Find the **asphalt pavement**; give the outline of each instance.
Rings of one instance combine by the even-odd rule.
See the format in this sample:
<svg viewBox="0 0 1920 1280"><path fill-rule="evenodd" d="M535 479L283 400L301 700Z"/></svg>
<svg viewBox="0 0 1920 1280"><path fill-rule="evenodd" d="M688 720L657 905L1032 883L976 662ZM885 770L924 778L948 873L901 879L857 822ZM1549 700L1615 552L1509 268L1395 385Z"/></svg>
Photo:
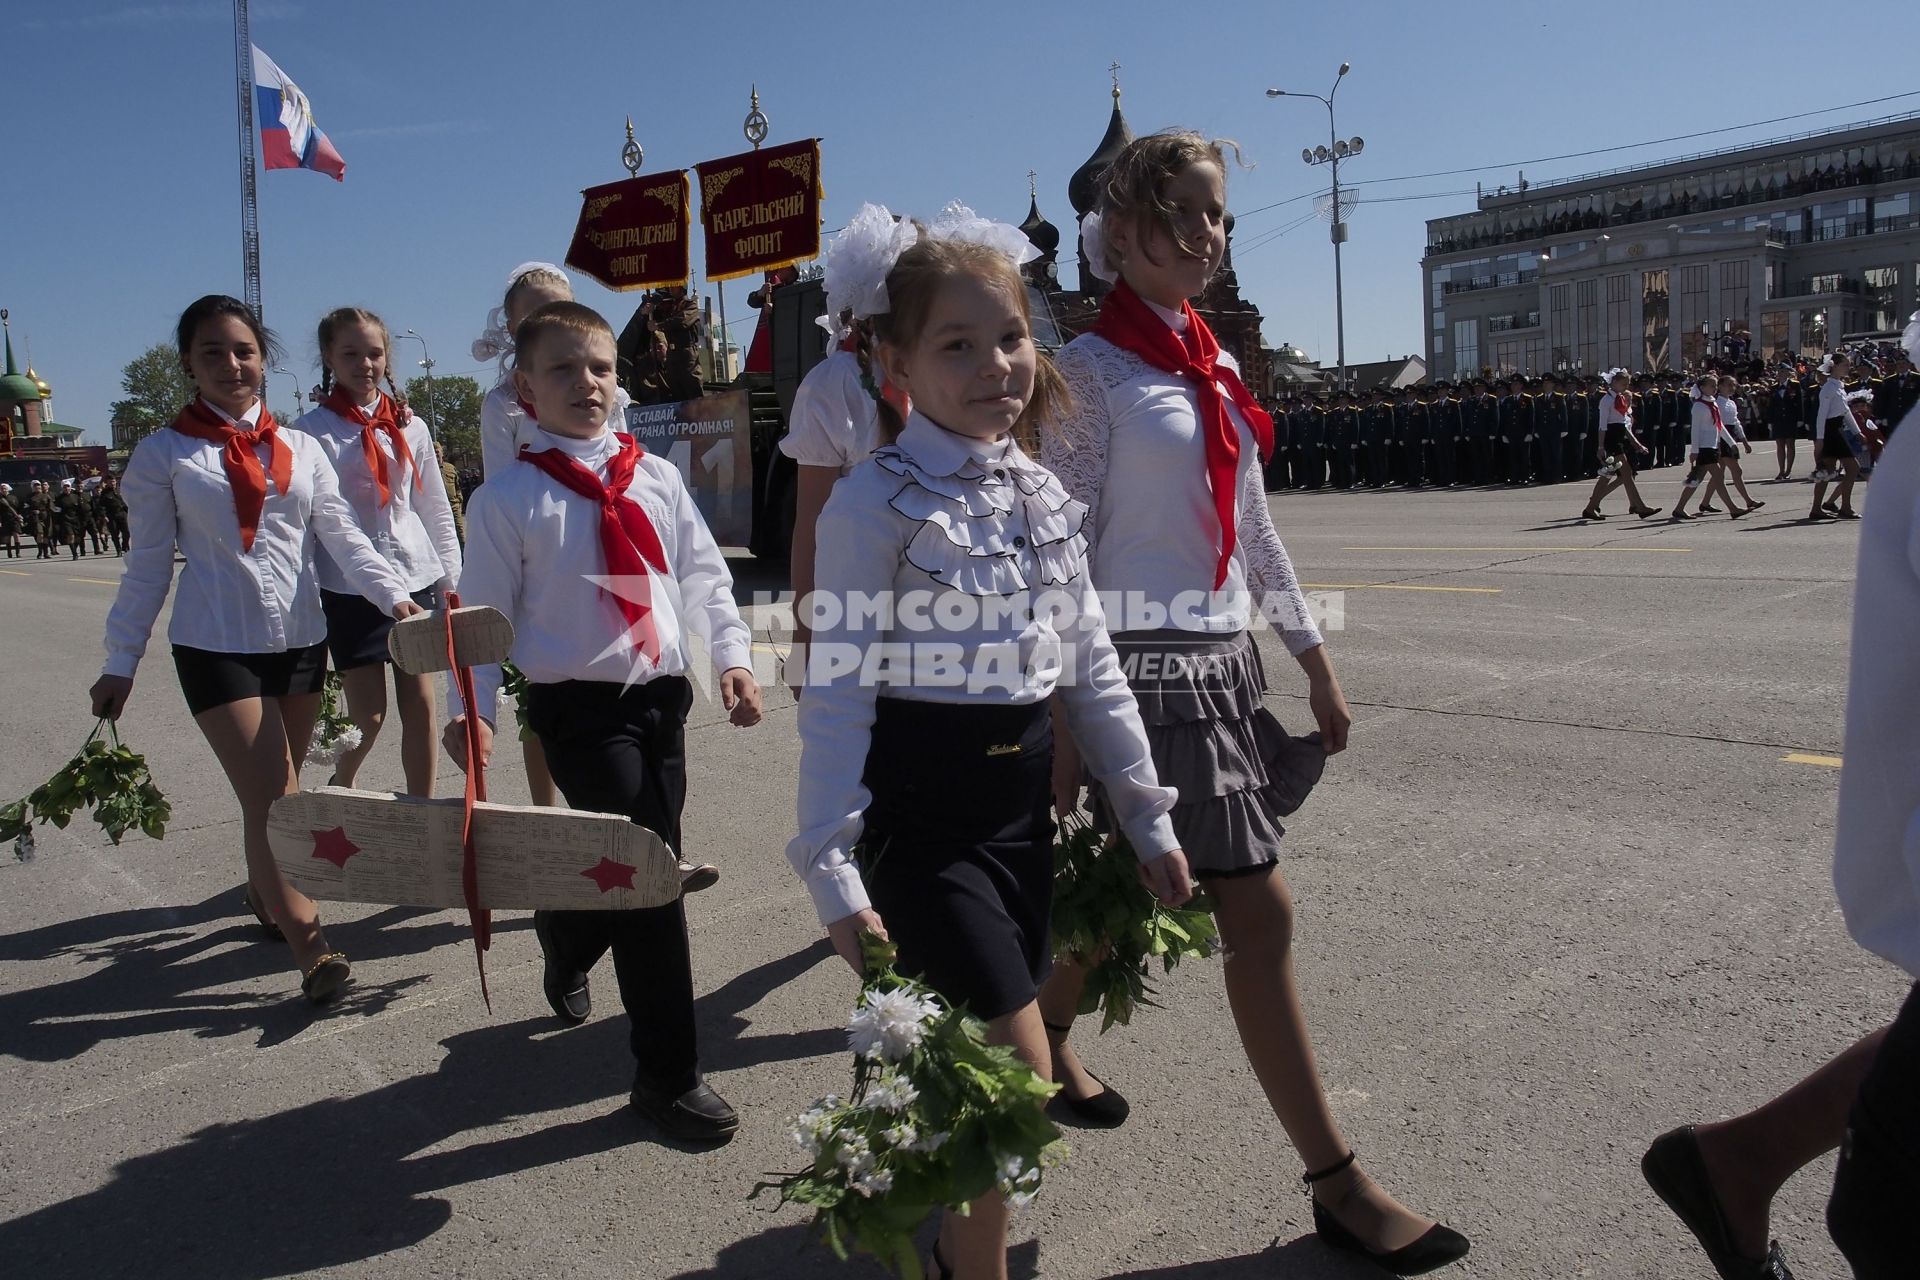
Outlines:
<svg viewBox="0 0 1920 1280"><path fill-rule="evenodd" d="M1328 641L1356 717L1352 743L1289 827L1301 984L1330 1099L1366 1165L1403 1198L1474 1237L1458 1276L1702 1278L1711 1270L1637 1173L1646 1141L1674 1124L1744 1111L1893 1015L1905 982L1847 938L1829 883L1857 524L1805 526L1802 484L1753 486L1768 508L1744 520L1576 522L1581 489L1276 495L1276 520L1306 583L1331 592L1344 625ZM236 808L180 697L159 632L122 727L175 805L167 839L108 846L89 822L43 833L35 862L0 864L0 1267L9 1279L255 1280L261 1277L807 1277L879 1275L870 1261L842 1264L808 1238L803 1214L747 1198L759 1178L795 1165L787 1119L850 1078L841 1027L855 981L827 950L785 858L798 753L791 698L775 687L763 726L738 731L702 702L689 733L688 853L723 867L721 884L689 901L706 1067L745 1122L730 1147L696 1153L661 1143L624 1105L632 1062L610 972L596 975L597 1015L576 1030L559 1027L540 996L538 950L524 914L499 921L484 1007L464 919L451 912L328 905L330 939L353 958L358 985L337 1009L309 1012L282 947L261 941L244 906ZM1121 1131L1069 1131L1072 1157L1015 1223L1015 1275L1064 1280L1235 1280L1374 1276L1315 1242L1296 1159L1240 1053L1215 962L1182 968L1129 1029L1079 1037L1083 1057L1136 1103ZM0 561L0 800L26 793L80 745L118 560ZM1773 1226L1801 1276L1846 1274L1823 1229L1831 1157L1807 1169L1776 1201ZM1261 636L1277 715L1306 729L1305 682L1272 635ZM360 785L400 785L396 725L380 740ZM490 777L496 799L524 800L525 778L508 748ZM778 588L778 575L742 559L742 596ZM1649 500L1670 505L1680 478L1670 469L1647 479ZM460 776L443 760L438 794L455 795Z"/></svg>

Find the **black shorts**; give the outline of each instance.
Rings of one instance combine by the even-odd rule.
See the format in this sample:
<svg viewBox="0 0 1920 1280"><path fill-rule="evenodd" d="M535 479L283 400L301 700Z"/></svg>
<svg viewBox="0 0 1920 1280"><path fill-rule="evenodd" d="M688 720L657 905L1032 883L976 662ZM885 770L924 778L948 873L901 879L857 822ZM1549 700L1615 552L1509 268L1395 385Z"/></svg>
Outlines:
<svg viewBox="0 0 1920 1280"><path fill-rule="evenodd" d="M175 645L172 652L182 691L191 714L196 716L216 707L247 699L315 694L322 689L326 672L326 644L322 642L309 646L273 653L229 653Z"/></svg>
<svg viewBox="0 0 1920 1280"><path fill-rule="evenodd" d="M899 969L985 1020L1015 1012L1031 1002L1052 967L1050 928L1054 824L1050 813L1052 737L1048 702L1025 705L944 704L882 696L879 700L863 779L871 795L858 858L866 888L899 951Z"/></svg>
<svg viewBox="0 0 1920 1280"><path fill-rule="evenodd" d="M1718 453L1721 460L1726 461L1737 460L1739 453L1738 447L1722 443L1719 447Z"/></svg>
<svg viewBox="0 0 1920 1280"><path fill-rule="evenodd" d="M1704 449L1696 451L1693 457L1693 466L1700 468L1707 468L1718 464L1722 455L1717 447L1713 449Z"/></svg>
<svg viewBox="0 0 1920 1280"><path fill-rule="evenodd" d="M321 600L328 627L327 646L335 670L342 671L389 661L388 638L395 620L365 597L355 594L335 593L322 589ZM433 610L439 607L438 592L429 586L411 593L411 598L424 609Z"/></svg>
<svg viewBox="0 0 1920 1280"><path fill-rule="evenodd" d="M1622 456L1627 452L1628 444L1627 430L1623 425L1616 423L1607 427L1604 433L1603 444L1605 453L1609 456Z"/></svg>

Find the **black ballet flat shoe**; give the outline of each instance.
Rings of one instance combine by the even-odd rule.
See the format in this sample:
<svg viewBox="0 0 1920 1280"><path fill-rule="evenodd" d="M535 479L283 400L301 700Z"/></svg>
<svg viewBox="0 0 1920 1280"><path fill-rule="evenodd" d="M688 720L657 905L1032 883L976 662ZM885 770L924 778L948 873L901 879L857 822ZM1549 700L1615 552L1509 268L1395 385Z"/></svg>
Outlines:
<svg viewBox="0 0 1920 1280"><path fill-rule="evenodd" d="M1056 1096L1057 1102L1086 1127L1110 1129L1121 1127L1130 1116L1131 1106L1127 1099L1104 1081L1088 1073L1101 1087L1101 1092L1081 1098L1072 1097L1063 1088ZM1056 1050L1065 1043L1071 1029L1042 1021L1050 1042Z"/></svg>
<svg viewBox="0 0 1920 1280"><path fill-rule="evenodd" d="M1730 519L1737 520L1749 512L1745 509L1729 509L1726 513Z"/></svg>
<svg viewBox="0 0 1920 1280"><path fill-rule="evenodd" d="M285 941L284 931L265 911L251 887L248 885L244 895L246 903L268 939L274 941Z"/></svg>
<svg viewBox="0 0 1920 1280"><path fill-rule="evenodd" d="M737 1113L702 1079L691 1089L676 1096L655 1089L637 1080L630 1094L630 1106L653 1123L667 1136L684 1142L720 1144L730 1140L741 1124Z"/></svg>
<svg viewBox="0 0 1920 1280"><path fill-rule="evenodd" d="M580 1025L591 1015L592 1005L588 974L568 969L556 960L556 949L552 940L550 919L545 911L534 914L534 930L543 954L543 990L556 1016L569 1025Z"/></svg>
<svg viewBox="0 0 1920 1280"><path fill-rule="evenodd" d="M1645 519L1659 514L1659 509L1655 507L1646 506L1635 509L1630 513L1641 519Z"/></svg>
<svg viewBox="0 0 1920 1280"><path fill-rule="evenodd" d="M1764 501L1758 500L1751 500L1745 509L1750 513L1758 510L1767 505Z"/></svg>
<svg viewBox="0 0 1920 1280"><path fill-rule="evenodd" d="M1662 1135L1651 1144L1641 1161L1642 1174L1650 1187L1694 1236L1722 1280L1793 1280L1777 1242L1771 1243L1764 1259L1754 1260L1739 1253L1733 1243L1731 1230L1710 1181L1694 1128L1689 1124Z"/></svg>
<svg viewBox="0 0 1920 1280"><path fill-rule="evenodd" d="M1721 509L1710 503L1700 505L1697 509L1697 514L1719 514Z"/></svg>
<svg viewBox="0 0 1920 1280"><path fill-rule="evenodd" d="M1313 1217L1316 1235L1329 1248L1361 1257L1387 1272L1399 1276L1423 1275L1449 1265L1467 1256L1472 1245L1466 1236L1437 1222L1413 1242L1392 1251L1376 1251L1368 1246L1334 1216L1316 1197L1313 1201ZM1311 1197L1311 1185L1346 1171L1356 1161L1356 1154L1351 1150L1344 1159L1329 1168L1303 1175Z"/></svg>
<svg viewBox="0 0 1920 1280"><path fill-rule="evenodd" d="M1835 518L1846 520L1860 519L1861 517L1856 511L1849 507L1840 509L1834 513Z"/></svg>
<svg viewBox="0 0 1920 1280"><path fill-rule="evenodd" d="M1699 518L1682 511L1675 511L1669 514L1668 521L1672 523L1689 521Z"/></svg>
<svg viewBox="0 0 1920 1280"><path fill-rule="evenodd" d="M1581 511L1579 519L1589 521L1598 521L1606 518L1603 514L1591 508Z"/></svg>

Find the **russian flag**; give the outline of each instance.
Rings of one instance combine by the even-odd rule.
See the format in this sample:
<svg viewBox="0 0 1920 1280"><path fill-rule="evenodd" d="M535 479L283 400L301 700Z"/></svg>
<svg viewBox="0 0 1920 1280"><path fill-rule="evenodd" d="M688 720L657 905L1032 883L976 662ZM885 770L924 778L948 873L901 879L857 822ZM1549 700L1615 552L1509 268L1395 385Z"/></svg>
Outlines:
<svg viewBox="0 0 1920 1280"><path fill-rule="evenodd" d="M307 168L344 181L345 162L324 134L317 128L307 97L266 54L256 46L251 48L256 107L266 169Z"/></svg>

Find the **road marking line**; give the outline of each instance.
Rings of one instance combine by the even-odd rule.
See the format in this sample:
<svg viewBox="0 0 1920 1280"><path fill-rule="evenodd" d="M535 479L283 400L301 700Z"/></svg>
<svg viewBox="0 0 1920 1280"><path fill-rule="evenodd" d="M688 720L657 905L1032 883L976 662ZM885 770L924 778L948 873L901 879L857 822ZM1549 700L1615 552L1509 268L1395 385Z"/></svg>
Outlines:
<svg viewBox="0 0 1920 1280"><path fill-rule="evenodd" d="M1340 550L1362 552L1489 552L1552 553L1597 552L1661 554L1692 553L1692 548L1648 547L1527 547L1503 546L1455 547L1372 546L1346 546Z"/></svg>
<svg viewBox="0 0 1920 1280"><path fill-rule="evenodd" d="M88 578L74 577L69 577L67 580L75 582L88 583L100 585L119 585L118 580L104 580Z"/></svg>
<svg viewBox="0 0 1920 1280"><path fill-rule="evenodd" d="M1790 753L1780 758L1782 762L1837 768L1841 767L1843 762L1842 757L1829 755L1798 753Z"/></svg>
<svg viewBox="0 0 1920 1280"><path fill-rule="evenodd" d="M1388 583L1352 584L1301 583L1304 590L1334 591L1361 590L1367 589L1424 592L1487 594L1501 594L1504 589L1490 588L1421 585Z"/></svg>
<svg viewBox="0 0 1920 1280"><path fill-rule="evenodd" d="M9 570L0 570L0 573L5 573L12 576L24 576L29 577L36 576L31 573L25 571Z"/></svg>

